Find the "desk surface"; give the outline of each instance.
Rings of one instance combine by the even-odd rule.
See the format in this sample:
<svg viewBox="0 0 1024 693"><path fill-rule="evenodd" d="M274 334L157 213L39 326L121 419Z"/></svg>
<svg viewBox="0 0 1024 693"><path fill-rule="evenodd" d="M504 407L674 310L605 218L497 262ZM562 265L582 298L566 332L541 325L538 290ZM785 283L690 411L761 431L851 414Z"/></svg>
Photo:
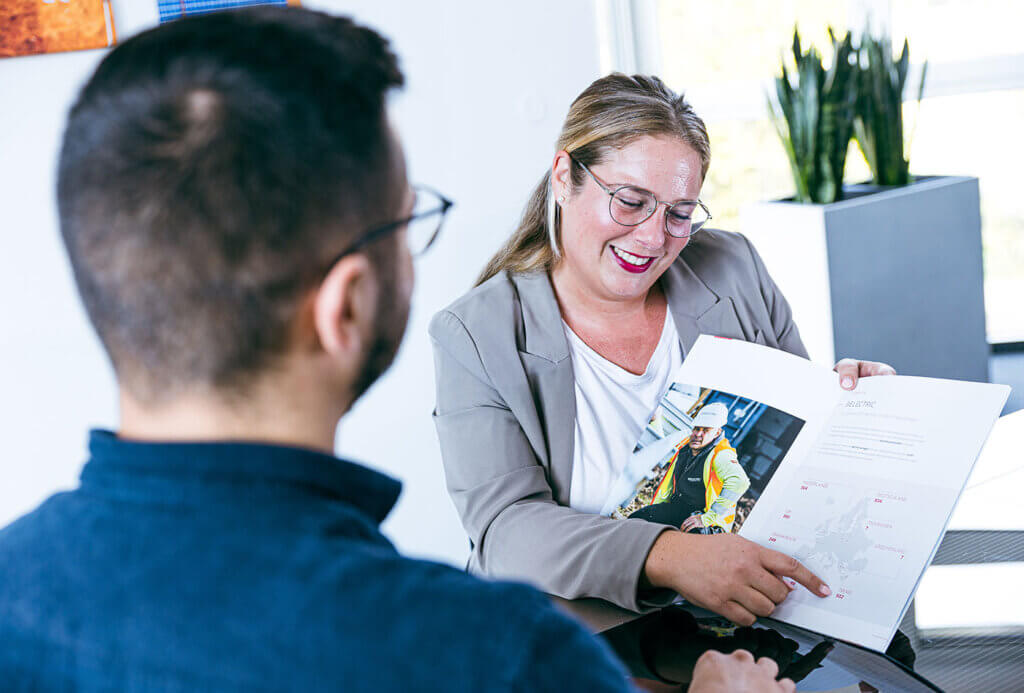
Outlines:
<svg viewBox="0 0 1024 693"><path fill-rule="evenodd" d="M977 461L949 524L949 531L980 530L1024 531L1024 449L1024 410L999 418Z"/></svg>
<svg viewBox="0 0 1024 693"><path fill-rule="evenodd" d="M1020 588L1024 578L1024 410L999 418L974 468L949 523L948 530L931 566L924 574L915 599L914 608L903 625L919 653L917 669L947 690L1024 690L1024 599Z"/></svg>
<svg viewBox="0 0 1024 693"><path fill-rule="evenodd" d="M776 660L783 675L797 682L798 690L858 692L865 691L933 691L940 690L912 670L916 656L908 637L899 632L885 655L829 639L805 630L768 620L760 622L753 628L737 628L724 619L699 608L679 605L641 616L602 601L590 599L570 602L555 599L558 603L582 620L605 639L626 665L639 684L647 690L664 691L685 690L696 659L709 648L727 652L741 648Z"/></svg>

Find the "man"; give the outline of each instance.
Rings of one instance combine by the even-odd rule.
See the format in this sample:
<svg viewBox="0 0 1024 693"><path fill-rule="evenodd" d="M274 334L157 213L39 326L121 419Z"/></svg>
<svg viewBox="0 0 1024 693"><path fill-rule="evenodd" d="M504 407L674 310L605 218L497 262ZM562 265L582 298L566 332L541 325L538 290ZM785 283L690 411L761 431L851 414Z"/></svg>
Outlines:
<svg viewBox="0 0 1024 693"><path fill-rule="evenodd" d="M735 450L724 435L723 429L728 419L728 409L722 402L713 402L702 407L693 418L691 434L680 442L650 505L636 511L630 516L679 527L684 531L698 533L729 533L735 520L736 503L750 485L749 479L739 463Z"/></svg>
<svg viewBox="0 0 1024 693"><path fill-rule="evenodd" d="M385 95L404 79L382 37L349 21L303 10L263 9L176 21L127 40L107 56L82 91L70 114L58 170L60 225L83 303L118 374L120 429L92 432L79 489L50 497L38 509L0 531L0 679L5 690L623 690L623 671L602 645L526 586L481 582L447 566L402 558L377 528L400 493L397 481L331 455L337 421L391 362L405 328L413 279L409 243L423 251L435 236L449 201L409 189L400 145L385 117ZM709 687L735 669L761 686L776 686L768 664L717 656L703 660Z"/></svg>

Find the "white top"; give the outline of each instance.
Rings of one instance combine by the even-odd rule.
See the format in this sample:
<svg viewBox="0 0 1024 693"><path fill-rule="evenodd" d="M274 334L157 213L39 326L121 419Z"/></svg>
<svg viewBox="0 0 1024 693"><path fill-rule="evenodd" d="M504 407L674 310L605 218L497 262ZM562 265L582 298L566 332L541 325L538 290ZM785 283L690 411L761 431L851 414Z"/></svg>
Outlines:
<svg viewBox="0 0 1024 693"><path fill-rule="evenodd" d="M659 401L671 385L673 373L682 365L682 353L676 328L670 310L666 309L666 318L659 342L644 373L637 376L609 361L592 349L563 322L570 349L575 379L576 413L570 506L582 512L599 513L612 486L625 466L647 422L654 412Z"/></svg>

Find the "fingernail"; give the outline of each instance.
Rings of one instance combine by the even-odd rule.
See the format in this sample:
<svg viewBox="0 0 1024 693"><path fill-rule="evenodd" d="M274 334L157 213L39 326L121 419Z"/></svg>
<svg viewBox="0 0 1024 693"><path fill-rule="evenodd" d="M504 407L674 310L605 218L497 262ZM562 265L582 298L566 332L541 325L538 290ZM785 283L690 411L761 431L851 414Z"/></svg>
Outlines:
<svg viewBox="0 0 1024 693"><path fill-rule="evenodd" d="M831 591L829 587L823 584L820 588L819 592L823 597L827 597L831 595Z"/></svg>
<svg viewBox="0 0 1024 693"><path fill-rule="evenodd" d="M853 380L849 377L844 377L841 384L843 388L849 389L853 387Z"/></svg>

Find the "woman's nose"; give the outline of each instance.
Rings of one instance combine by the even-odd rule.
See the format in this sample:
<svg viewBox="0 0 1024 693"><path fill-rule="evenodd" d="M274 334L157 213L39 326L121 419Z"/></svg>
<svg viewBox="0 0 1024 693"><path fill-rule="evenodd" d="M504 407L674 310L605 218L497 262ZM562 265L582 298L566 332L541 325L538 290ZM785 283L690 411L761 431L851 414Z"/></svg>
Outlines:
<svg viewBox="0 0 1024 693"><path fill-rule="evenodd" d="M653 250L658 250L665 244L664 223L664 211L659 208L655 209L654 213L647 219L636 227L634 231L634 239L646 248Z"/></svg>

